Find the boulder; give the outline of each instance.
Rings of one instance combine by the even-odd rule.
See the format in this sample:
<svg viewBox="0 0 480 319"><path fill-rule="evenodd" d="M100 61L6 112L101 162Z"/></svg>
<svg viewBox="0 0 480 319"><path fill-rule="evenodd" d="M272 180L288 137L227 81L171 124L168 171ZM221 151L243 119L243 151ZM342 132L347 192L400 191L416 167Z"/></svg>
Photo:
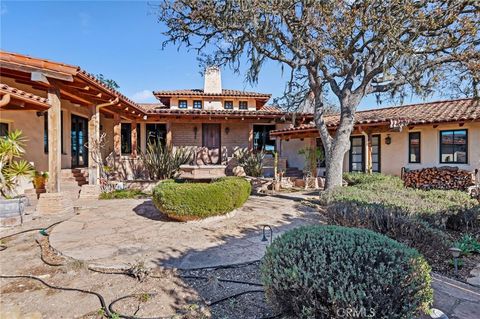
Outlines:
<svg viewBox="0 0 480 319"><path fill-rule="evenodd" d="M232 171L234 176L242 176L242 177L246 176L246 174L243 167L239 166L235 166L237 167L234 167Z"/></svg>
<svg viewBox="0 0 480 319"><path fill-rule="evenodd" d="M305 186L305 180L303 179L297 178L299 179L295 179L294 183L295 187L304 188Z"/></svg>

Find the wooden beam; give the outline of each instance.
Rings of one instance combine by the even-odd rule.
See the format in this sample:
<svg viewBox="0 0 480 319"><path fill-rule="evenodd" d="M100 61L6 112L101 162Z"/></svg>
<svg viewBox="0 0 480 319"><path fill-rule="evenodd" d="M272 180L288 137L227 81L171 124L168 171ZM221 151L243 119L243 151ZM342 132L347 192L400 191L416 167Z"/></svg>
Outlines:
<svg viewBox="0 0 480 319"><path fill-rule="evenodd" d="M53 87L48 89L48 98L52 106L48 110L48 154L49 176L47 188L48 192L53 193L60 192L60 188L61 160L61 109L60 92L57 88Z"/></svg>

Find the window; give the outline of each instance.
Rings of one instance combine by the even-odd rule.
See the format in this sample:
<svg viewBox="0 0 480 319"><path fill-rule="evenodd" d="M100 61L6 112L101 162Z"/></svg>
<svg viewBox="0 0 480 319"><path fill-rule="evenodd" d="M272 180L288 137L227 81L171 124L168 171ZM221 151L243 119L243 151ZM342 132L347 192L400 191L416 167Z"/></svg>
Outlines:
<svg viewBox="0 0 480 319"><path fill-rule="evenodd" d="M193 108L196 109L202 109L202 101L200 100L194 100L193 103Z"/></svg>
<svg viewBox="0 0 480 319"><path fill-rule="evenodd" d="M179 100L179 108L187 108L187 101L185 100Z"/></svg>
<svg viewBox="0 0 480 319"><path fill-rule="evenodd" d="M325 168L326 167L325 160L325 149L321 140L321 138L316 138L316 146L318 154L317 167L321 168Z"/></svg>
<svg viewBox="0 0 480 319"><path fill-rule="evenodd" d="M3 137L7 136L9 131L9 127L8 123L0 123L0 137Z"/></svg>
<svg viewBox="0 0 480 319"><path fill-rule="evenodd" d="M449 163L466 164L468 161L468 134L467 130L463 129L464 130L456 130L440 131L440 163Z"/></svg>
<svg viewBox="0 0 480 319"><path fill-rule="evenodd" d="M48 154L48 112L46 112L43 114L44 118L44 153ZM62 154L66 154L64 151L64 136L63 127L64 129L63 120L63 111L61 111L61 116L60 114L61 122L61 152Z"/></svg>
<svg viewBox="0 0 480 319"><path fill-rule="evenodd" d="M224 104L224 109L233 109L233 101L225 101Z"/></svg>
<svg viewBox="0 0 480 319"><path fill-rule="evenodd" d="M166 143L166 132L167 132L165 124L146 124L146 143L153 143L157 141L158 139L164 146Z"/></svg>
<svg viewBox="0 0 480 319"><path fill-rule="evenodd" d="M354 136L356 137L351 137L351 147L349 156L350 162L350 171L353 172L362 172L365 170L364 163L364 140L363 136Z"/></svg>
<svg viewBox="0 0 480 319"><path fill-rule="evenodd" d="M410 132L409 135L409 163L420 163L421 161L421 133L419 132Z"/></svg>
<svg viewBox="0 0 480 319"><path fill-rule="evenodd" d="M131 124L129 123L121 123L121 153L124 154L131 154L132 150L131 129Z"/></svg>
<svg viewBox="0 0 480 319"><path fill-rule="evenodd" d="M270 153L275 151L275 140L270 139L270 134L269 136L270 131L275 129L275 125L253 125L253 147L254 151L264 151Z"/></svg>
<svg viewBox="0 0 480 319"><path fill-rule="evenodd" d="M371 146L372 147L371 154L372 164L371 162L373 172L380 172L381 170L381 164L380 166L381 161L380 157L381 152L380 148L381 140L381 136L379 135L372 135Z"/></svg>
<svg viewBox="0 0 480 319"><path fill-rule="evenodd" d="M248 105L247 101L240 101L239 104L239 109L243 110L247 110L248 109Z"/></svg>

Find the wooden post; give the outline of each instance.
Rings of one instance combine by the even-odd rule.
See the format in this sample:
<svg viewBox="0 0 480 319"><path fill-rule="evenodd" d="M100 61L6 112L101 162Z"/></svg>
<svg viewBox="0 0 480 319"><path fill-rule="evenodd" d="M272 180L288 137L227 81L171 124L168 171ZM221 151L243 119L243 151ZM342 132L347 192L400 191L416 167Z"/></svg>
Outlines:
<svg viewBox="0 0 480 319"><path fill-rule="evenodd" d="M138 135L137 128L137 124L136 120L133 120L131 124L131 148L132 146L131 155L134 158L138 157L137 156L137 133Z"/></svg>
<svg viewBox="0 0 480 319"><path fill-rule="evenodd" d="M254 137L253 130L253 123L249 123L249 140L248 147L250 151L253 150Z"/></svg>
<svg viewBox="0 0 480 319"><path fill-rule="evenodd" d="M99 109L96 105L92 105L89 107L90 115L88 125L88 135L89 139L88 144L88 167L89 177L88 177L90 185L98 185L98 179L100 174L99 169L99 163L97 163L100 159L95 157L102 154L95 154L101 150L97 149L94 149L94 145L98 146L98 143L100 139L100 127L99 129L100 121L100 116Z"/></svg>
<svg viewBox="0 0 480 319"><path fill-rule="evenodd" d="M119 114L114 114L114 156L118 159L121 155L121 119Z"/></svg>
<svg viewBox="0 0 480 319"><path fill-rule="evenodd" d="M52 87L48 89L48 100L50 101L51 105L48 111L48 154L49 176L47 188L48 192L52 193L56 193L60 192L60 188L61 160L61 109L60 92L58 88Z"/></svg>
<svg viewBox="0 0 480 319"><path fill-rule="evenodd" d="M169 148L173 147L172 142L173 144L172 137L172 131L171 127L172 125L169 121L166 125L166 131L167 129L166 138L166 146Z"/></svg>

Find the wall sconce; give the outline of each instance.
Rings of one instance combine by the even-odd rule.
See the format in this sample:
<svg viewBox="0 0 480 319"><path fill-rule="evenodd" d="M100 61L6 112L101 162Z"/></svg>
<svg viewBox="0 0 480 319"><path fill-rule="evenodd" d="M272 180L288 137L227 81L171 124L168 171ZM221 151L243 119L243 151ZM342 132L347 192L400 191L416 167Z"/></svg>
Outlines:
<svg viewBox="0 0 480 319"><path fill-rule="evenodd" d="M197 139L197 135L198 129L196 126L193 128L194 135L194 139Z"/></svg>
<svg viewBox="0 0 480 319"><path fill-rule="evenodd" d="M228 127L225 128L225 133L228 135L230 131L230 128Z"/></svg>
<svg viewBox="0 0 480 319"><path fill-rule="evenodd" d="M385 143L386 145L390 145L392 141L392 140L389 134L387 134L387 137L385 139Z"/></svg>
<svg viewBox="0 0 480 319"><path fill-rule="evenodd" d="M37 111L36 114L37 117L45 116L47 113L47 111Z"/></svg>

